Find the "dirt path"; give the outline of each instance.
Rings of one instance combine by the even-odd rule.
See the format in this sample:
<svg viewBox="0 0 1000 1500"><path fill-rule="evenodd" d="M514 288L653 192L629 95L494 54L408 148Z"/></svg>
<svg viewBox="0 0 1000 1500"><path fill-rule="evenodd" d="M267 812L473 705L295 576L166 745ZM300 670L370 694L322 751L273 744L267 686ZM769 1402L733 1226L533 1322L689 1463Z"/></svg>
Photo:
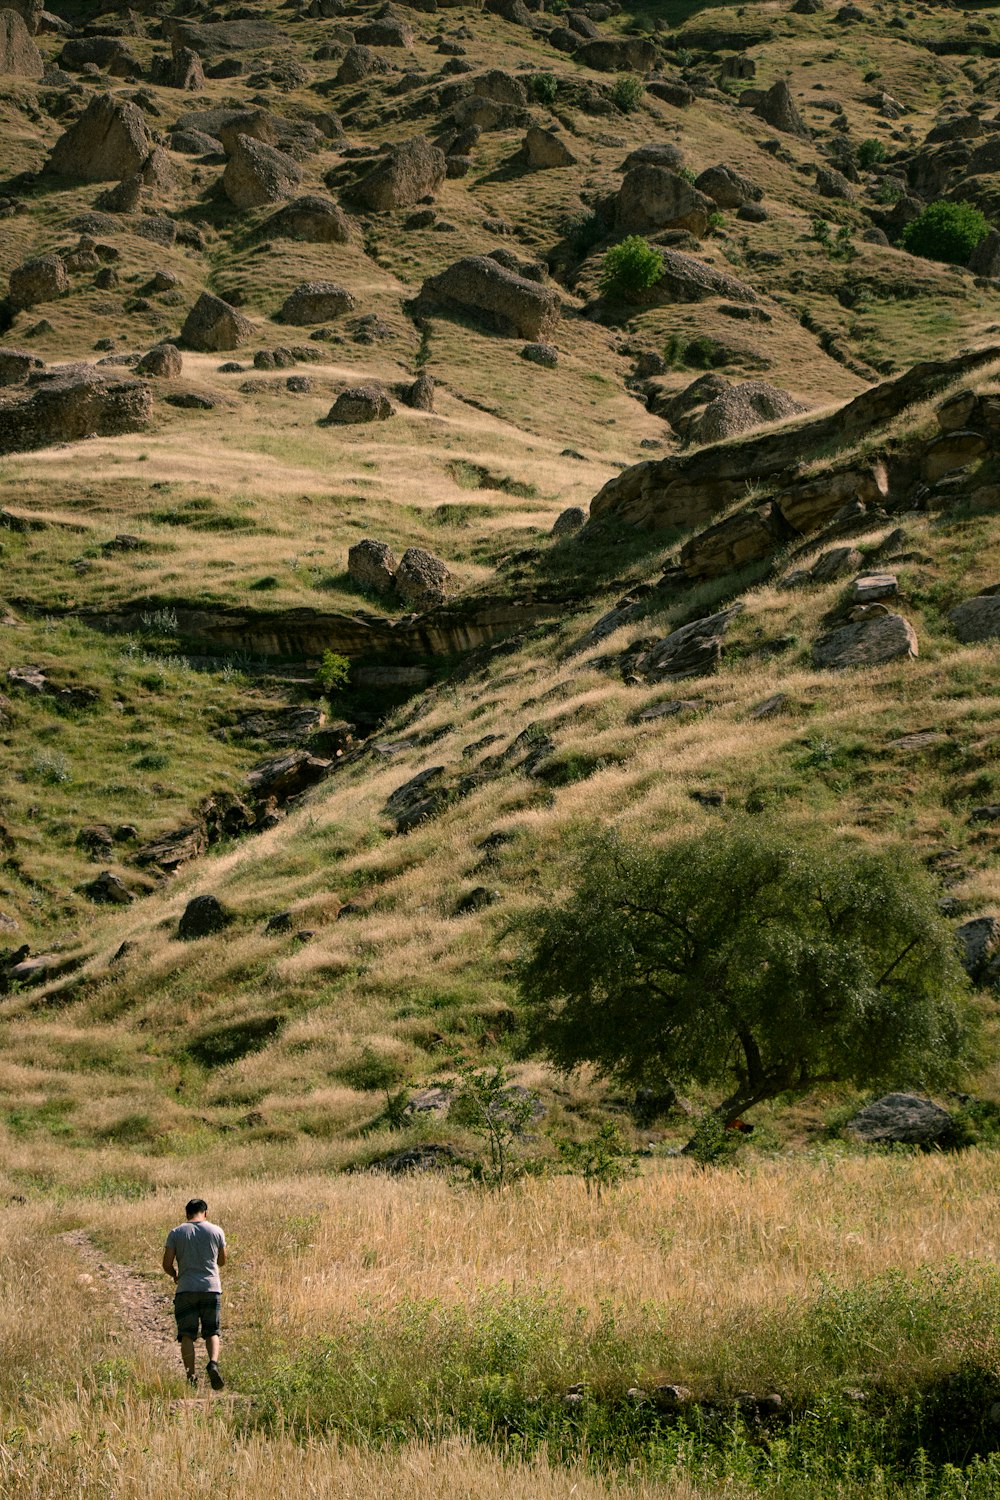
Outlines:
<svg viewBox="0 0 1000 1500"><path fill-rule="evenodd" d="M144 1278L127 1267L108 1258L99 1250L85 1230L73 1230L60 1235L63 1242L73 1247L94 1279L111 1292L121 1309L123 1317L123 1330L133 1343L137 1344L175 1376L180 1374L181 1368L173 1329L170 1291L164 1277L164 1290L156 1291Z"/></svg>

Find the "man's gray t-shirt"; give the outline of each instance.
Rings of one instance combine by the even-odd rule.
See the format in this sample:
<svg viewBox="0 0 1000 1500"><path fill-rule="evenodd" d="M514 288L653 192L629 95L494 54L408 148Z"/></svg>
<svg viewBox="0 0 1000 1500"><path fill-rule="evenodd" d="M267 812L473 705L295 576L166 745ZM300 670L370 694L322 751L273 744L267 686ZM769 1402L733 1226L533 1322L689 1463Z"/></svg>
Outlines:
<svg viewBox="0 0 1000 1500"><path fill-rule="evenodd" d="M220 1227L205 1220L183 1222L168 1233L166 1244L174 1253L179 1274L176 1289L177 1293L188 1292L221 1293L222 1287L218 1267L218 1254L225 1246L225 1235Z"/></svg>

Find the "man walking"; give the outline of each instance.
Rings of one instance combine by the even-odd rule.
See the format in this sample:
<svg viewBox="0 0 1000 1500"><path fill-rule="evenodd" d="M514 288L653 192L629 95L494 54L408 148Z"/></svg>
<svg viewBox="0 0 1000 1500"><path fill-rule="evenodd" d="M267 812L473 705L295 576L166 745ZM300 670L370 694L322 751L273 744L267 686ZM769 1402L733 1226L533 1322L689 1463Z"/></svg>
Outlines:
<svg viewBox="0 0 1000 1500"><path fill-rule="evenodd" d="M218 1367L221 1291L219 1268L226 1264L226 1244L223 1229L207 1220L207 1203L197 1197L186 1204L186 1221L172 1229L167 1237L162 1261L163 1269L176 1283L174 1306L178 1337L188 1384L196 1389L195 1344L200 1332L205 1341L208 1358L206 1373L213 1390L222 1390L225 1383Z"/></svg>

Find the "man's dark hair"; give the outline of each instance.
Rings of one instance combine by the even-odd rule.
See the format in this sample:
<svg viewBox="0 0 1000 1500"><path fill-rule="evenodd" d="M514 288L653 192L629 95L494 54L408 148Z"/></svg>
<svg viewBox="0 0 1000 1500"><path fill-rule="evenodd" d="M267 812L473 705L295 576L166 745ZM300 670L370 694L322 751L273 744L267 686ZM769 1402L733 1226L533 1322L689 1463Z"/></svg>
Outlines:
<svg viewBox="0 0 1000 1500"><path fill-rule="evenodd" d="M200 1213L207 1213L207 1204L204 1199L194 1198L186 1204L185 1212L188 1219Z"/></svg>

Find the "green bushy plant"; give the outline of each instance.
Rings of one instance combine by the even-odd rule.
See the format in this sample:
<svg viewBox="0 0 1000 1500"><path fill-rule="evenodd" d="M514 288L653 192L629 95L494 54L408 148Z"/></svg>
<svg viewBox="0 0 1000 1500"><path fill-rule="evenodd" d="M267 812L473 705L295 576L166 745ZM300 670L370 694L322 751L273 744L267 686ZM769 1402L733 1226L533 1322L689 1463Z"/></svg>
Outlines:
<svg viewBox="0 0 1000 1500"><path fill-rule="evenodd" d="M868 170L884 161L886 156L886 149L884 143L875 138L866 138L859 143L856 154L857 165L864 170Z"/></svg>
<svg viewBox="0 0 1000 1500"><path fill-rule="evenodd" d="M662 253L641 236L632 235L610 248L604 256L599 276L599 288L606 295L627 297L655 285L663 270Z"/></svg>
<svg viewBox="0 0 1000 1500"><path fill-rule="evenodd" d="M611 92L612 101L623 113L632 113L638 108L644 96L644 85L641 79L634 75L628 74L620 74L616 80Z"/></svg>
<svg viewBox="0 0 1000 1500"><path fill-rule="evenodd" d="M531 96L538 103L550 106L555 103L558 93L558 83L555 75L548 73L538 73L530 76L528 80L528 89Z"/></svg>
<svg viewBox="0 0 1000 1500"><path fill-rule="evenodd" d="M320 665L316 673L317 684L327 693L339 692L347 686L350 674L350 662L348 658L329 649L324 651Z"/></svg>
<svg viewBox="0 0 1000 1500"><path fill-rule="evenodd" d="M900 240L901 246L912 254L950 264L965 265L974 250L990 231L990 226L983 213L970 203L938 200L926 208L905 227Z"/></svg>

